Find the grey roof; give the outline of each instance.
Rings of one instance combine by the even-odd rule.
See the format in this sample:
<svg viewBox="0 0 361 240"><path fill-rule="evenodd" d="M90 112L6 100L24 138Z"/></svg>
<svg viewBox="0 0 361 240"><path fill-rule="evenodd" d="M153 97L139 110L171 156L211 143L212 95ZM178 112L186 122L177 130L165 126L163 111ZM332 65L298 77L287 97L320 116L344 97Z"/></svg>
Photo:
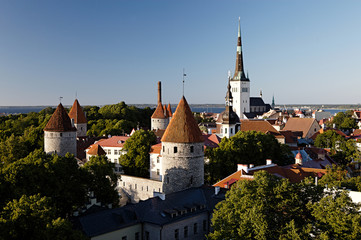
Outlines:
<svg viewBox="0 0 361 240"><path fill-rule="evenodd" d="M101 211L78 217L78 227L85 232L87 236L92 237L133 225L141 223L150 223L162 226L167 224L185 219L204 212L212 212L217 203L225 199L225 189L221 189L220 194L215 195L214 187L204 186L196 188L192 188L166 195L165 200L162 200L158 197L154 197L136 204L130 204L123 207ZM192 208L196 211L191 211Z"/></svg>
<svg viewBox="0 0 361 240"><path fill-rule="evenodd" d="M261 97L250 97L250 106L264 106L266 105Z"/></svg>

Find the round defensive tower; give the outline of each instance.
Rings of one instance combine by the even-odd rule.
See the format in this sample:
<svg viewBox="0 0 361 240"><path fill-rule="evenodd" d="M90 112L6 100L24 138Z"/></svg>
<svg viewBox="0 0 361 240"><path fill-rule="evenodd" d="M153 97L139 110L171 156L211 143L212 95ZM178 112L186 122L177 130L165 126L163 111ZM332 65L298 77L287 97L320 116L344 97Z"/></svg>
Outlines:
<svg viewBox="0 0 361 240"><path fill-rule="evenodd" d="M86 117L81 106L80 105L77 99L76 98L69 113L70 120L71 118L74 123L74 125L77 131L76 133L77 137L86 137L87 131L87 122Z"/></svg>
<svg viewBox="0 0 361 240"><path fill-rule="evenodd" d="M192 187L198 187L204 184L204 140L201 132L186 100L183 96L161 140L162 144L161 154L162 156L162 170L163 192L167 194L173 192L180 191Z"/></svg>
<svg viewBox="0 0 361 240"><path fill-rule="evenodd" d="M67 113L61 103L60 103L53 114L49 121L44 129L44 149L45 153L50 154L56 153L61 156L65 156L67 152L74 154L76 157L76 150L77 152L76 143L76 129L73 125Z"/></svg>

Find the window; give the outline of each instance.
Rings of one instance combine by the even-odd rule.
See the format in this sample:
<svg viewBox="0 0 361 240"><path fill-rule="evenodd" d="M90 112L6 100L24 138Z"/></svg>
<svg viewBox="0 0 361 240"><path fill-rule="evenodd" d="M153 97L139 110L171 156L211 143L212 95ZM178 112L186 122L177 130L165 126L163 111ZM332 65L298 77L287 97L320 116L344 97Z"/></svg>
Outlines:
<svg viewBox="0 0 361 240"><path fill-rule="evenodd" d="M123 186L125 186L125 182L123 182Z"/></svg>
<svg viewBox="0 0 361 240"><path fill-rule="evenodd" d="M148 185L147 187L147 193L148 191Z"/></svg>
<svg viewBox="0 0 361 240"><path fill-rule="evenodd" d="M140 239L140 235L139 232L136 232L135 235L135 240L139 240Z"/></svg>
<svg viewBox="0 0 361 240"><path fill-rule="evenodd" d="M205 220L203 220L203 231L206 232L207 230L207 221Z"/></svg>
<svg viewBox="0 0 361 240"><path fill-rule="evenodd" d="M184 229L184 238L187 238L188 236L188 226L185 226Z"/></svg>
<svg viewBox="0 0 361 240"><path fill-rule="evenodd" d="M248 92L248 88L242 88L242 92Z"/></svg>
<svg viewBox="0 0 361 240"><path fill-rule="evenodd" d="M60 133L60 137L62 137L62 133Z"/></svg>
<svg viewBox="0 0 361 240"><path fill-rule="evenodd" d="M179 239L179 229L175 229L174 235L175 237L175 239Z"/></svg>
<svg viewBox="0 0 361 240"><path fill-rule="evenodd" d="M169 184L169 177L167 175L166 181L167 179L167 184Z"/></svg>
<svg viewBox="0 0 361 240"><path fill-rule="evenodd" d="M230 133L233 134L233 128L230 128Z"/></svg>
<svg viewBox="0 0 361 240"><path fill-rule="evenodd" d="M150 236L148 235L150 235L148 231L146 231L145 234L145 238L146 240L150 240Z"/></svg>
<svg viewBox="0 0 361 240"><path fill-rule="evenodd" d="M135 189L137 189L137 184L135 184Z"/></svg>
<svg viewBox="0 0 361 240"><path fill-rule="evenodd" d="M194 151L194 146L191 146L190 148L190 152L193 153Z"/></svg>
<svg viewBox="0 0 361 240"><path fill-rule="evenodd" d="M160 162L159 157L158 155L157 157L157 163L159 163Z"/></svg>
<svg viewBox="0 0 361 240"><path fill-rule="evenodd" d="M165 146L163 146L163 152L165 152Z"/></svg>
<svg viewBox="0 0 361 240"><path fill-rule="evenodd" d="M114 150L114 155L118 155L118 150Z"/></svg>
<svg viewBox="0 0 361 240"><path fill-rule="evenodd" d="M194 223L194 234L197 234L198 233L197 224L198 223Z"/></svg>
<svg viewBox="0 0 361 240"><path fill-rule="evenodd" d="M174 147L174 153L177 153L177 147Z"/></svg>
<svg viewBox="0 0 361 240"><path fill-rule="evenodd" d="M123 236L122 239L123 240L127 240L127 236Z"/></svg>
<svg viewBox="0 0 361 240"><path fill-rule="evenodd" d="M159 177L160 173L160 169L157 169L157 174Z"/></svg>
<svg viewBox="0 0 361 240"><path fill-rule="evenodd" d="M227 134L227 128L225 128L225 134Z"/></svg>

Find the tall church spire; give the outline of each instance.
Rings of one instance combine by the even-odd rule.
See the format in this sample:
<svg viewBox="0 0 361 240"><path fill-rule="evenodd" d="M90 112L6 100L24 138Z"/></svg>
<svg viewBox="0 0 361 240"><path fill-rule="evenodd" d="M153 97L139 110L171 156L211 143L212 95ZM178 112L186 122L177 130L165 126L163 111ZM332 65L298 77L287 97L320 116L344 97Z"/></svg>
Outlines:
<svg viewBox="0 0 361 240"><path fill-rule="evenodd" d="M248 80L245 75L244 71L243 60L242 49L241 34L241 30L240 19L239 17L238 35L237 48L236 61L235 74L234 72L233 80Z"/></svg>

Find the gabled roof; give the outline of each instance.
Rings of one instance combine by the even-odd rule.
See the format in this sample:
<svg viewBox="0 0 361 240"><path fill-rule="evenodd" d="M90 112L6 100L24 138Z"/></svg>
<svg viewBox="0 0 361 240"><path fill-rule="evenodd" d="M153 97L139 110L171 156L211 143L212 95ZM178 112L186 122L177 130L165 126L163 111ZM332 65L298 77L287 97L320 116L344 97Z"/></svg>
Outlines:
<svg viewBox="0 0 361 240"><path fill-rule="evenodd" d="M76 131L75 127L73 127L70 119L67 112L66 111L61 103L60 103L53 114L46 126L45 125L44 131L61 132L65 132Z"/></svg>
<svg viewBox="0 0 361 240"><path fill-rule="evenodd" d="M282 136L279 131L276 130L268 121L260 120L242 120L241 123L241 131L254 131L272 134L277 137L278 136Z"/></svg>
<svg viewBox="0 0 361 240"><path fill-rule="evenodd" d="M203 135L204 141L205 148L206 147L214 148L218 147L221 141L221 138L219 137L215 134L205 134Z"/></svg>
<svg viewBox="0 0 361 240"><path fill-rule="evenodd" d="M87 154L95 156L107 155L106 154L103 148L97 144L93 144L93 146L92 144L87 153Z"/></svg>
<svg viewBox="0 0 361 240"><path fill-rule="evenodd" d="M265 104L262 98L260 97L250 97L250 106L265 106Z"/></svg>
<svg viewBox="0 0 361 240"><path fill-rule="evenodd" d="M159 102L156 109L155 110L152 116L150 117L152 118L163 119L167 118L166 117L164 113L164 110L162 105L163 104Z"/></svg>
<svg viewBox="0 0 361 240"><path fill-rule="evenodd" d="M316 122L318 126L318 124L316 120L313 118L289 118L284 127L283 130L298 131L302 131L303 133L303 137L306 137L308 132L309 132L312 125L315 121Z"/></svg>
<svg viewBox="0 0 361 240"><path fill-rule="evenodd" d="M175 112L161 140L163 142L185 143L200 142L204 141L200 130L196 121L186 100L184 96L183 96L179 103Z"/></svg>
<svg viewBox="0 0 361 240"><path fill-rule="evenodd" d="M69 113L69 117L72 119L74 119L74 123L77 124L87 123L87 121L84 113L82 108L79 103L77 99L76 98L71 109Z"/></svg>
<svg viewBox="0 0 361 240"><path fill-rule="evenodd" d="M126 136L112 136L112 137L107 139L103 139L99 140L96 144L97 144L104 148L105 147L123 147L125 143L130 137Z"/></svg>

